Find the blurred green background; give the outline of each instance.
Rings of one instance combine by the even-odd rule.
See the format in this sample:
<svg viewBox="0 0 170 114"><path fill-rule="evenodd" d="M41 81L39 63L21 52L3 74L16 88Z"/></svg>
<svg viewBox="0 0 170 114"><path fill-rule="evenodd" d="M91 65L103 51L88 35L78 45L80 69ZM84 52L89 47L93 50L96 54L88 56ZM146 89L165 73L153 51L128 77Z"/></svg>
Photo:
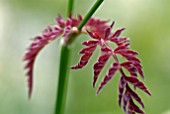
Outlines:
<svg viewBox="0 0 170 114"><path fill-rule="evenodd" d="M30 43L30 39L39 34L46 26L54 24L55 17L60 13L62 16L66 17L67 0L0 0L0 114L53 114L54 108L57 82L59 50L58 51L59 40L58 39L43 49L39 55L35 64L35 81L33 94L31 100L28 100L27 93L27 86L25 74L25 70L23 70L24 63L21 61L26 49ZM145 104L145 108L146 114L170 114L170 61L170 12L170 0L106 0L94 16L103 19L108 19L117 21L114 29L123 27L127 28L123 35L131 38L131 48L136 50L140 53L139 57L143 63L146 80L144 81L152 93L152 98L140 91L139 92ZM68 95L65 114L123 114L122 109L117 105L118 95L117 90L119 74L118 73L97 97L95 93L97 88L93 89L92 86L92 75L93 77L92 65L97 59L98 52L97 51L88 65L88 66L81 70L77 71L71 71L70 79L69 82ZM86 13L96 0L75 0L75 14L80 14L85 15ZM81 35L75 42L75 46L73 50L72 65L76 64L80 56L77 55L78 51L82 47L80 43L81 42L88 39L88 37ZM97 84L101 81L106 70L100 75L100 78Z"/></svg>

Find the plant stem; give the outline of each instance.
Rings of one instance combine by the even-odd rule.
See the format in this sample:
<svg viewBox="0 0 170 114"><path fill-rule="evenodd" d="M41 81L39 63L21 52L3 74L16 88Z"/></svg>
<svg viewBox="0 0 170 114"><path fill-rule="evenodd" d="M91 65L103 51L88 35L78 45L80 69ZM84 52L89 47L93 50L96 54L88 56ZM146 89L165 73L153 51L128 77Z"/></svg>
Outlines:
<svg viewBox="0 0 170 114"><path fill-rule="evenodd" d="M78 34L74 33L76 34L72 34L71 38L73 38L68 42L66 43L68 44L62 44L60 48L61 48L60 51L60 56L59 71L58 84L57 97L56 101L55 114L64 114L64 111L66 103L67 88L69 79L69 69L70 63L69 65L70 60L69 62L70 56L70 49L68 48L69 44L73 41L74 38L78 36ZM104 0L97 0L93 7L91 9L85 17L83 21L82 21L78 27L78 30L81 30L82 28L87 22L94 13L98 8ZM69 17L70 13L72 13L73 10L74 0L69 0L68 11L68 15Z"/></svg>
<svg viewBox="0 0 170 114"><path fill-rule="evenodd" d="M88 21L95 12L97 10L104 0L97 0L96 2L87 14L83 20L78 27L78 30L81 30L83 27Z"/></svg>
<svg viewBox="0 0 170 114"><path fill-rule="evenodd" d="M57 94L56 103L55 110L55 114L64 114L64 113L66 102L67 89L69 78L69 72L70 68L69 70L70 63L69 65L70 60L69 62L70 56L70 48L69 50L68 45L61 44L60 49L59 70L58 79ZM72 13L73 13L74 0L68 0L68 9L67 16L71 15L69 14Z"/></svg>
<svg viewBox="0 0 170 114"><path fill-rule="evenodd" d="M73 13L74 1L75 0L68 0L68 11L67 16L71 15L69 14L72 13Z"/></svg>
<svg viewBox="0 0 170 114"><path fill-rule="evenodd" d="M66 103L67 88L68 84L69 76L69 69L70 63L69 65L70 54L70 50L67 45L61 45L60 50L61 53L60 54L59 72L58 85L57 96L56 103L55 114L64 114L64 111Z"/></svg>

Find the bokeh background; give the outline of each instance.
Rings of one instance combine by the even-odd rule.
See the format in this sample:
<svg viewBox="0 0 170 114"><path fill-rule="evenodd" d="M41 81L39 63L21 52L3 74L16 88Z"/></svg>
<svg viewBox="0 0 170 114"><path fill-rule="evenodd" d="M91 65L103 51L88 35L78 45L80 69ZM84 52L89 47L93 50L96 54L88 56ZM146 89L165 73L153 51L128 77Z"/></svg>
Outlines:
<svg viewBox="0 0 170 114"><path fill-rule="evenodd" d="M35 81L33 94L31 100L28 100L27 93L27 86L25 74L25 70L23 70L24 62L23 64L22 59L26 49L30 43L30 39L39 34L43 29L49 25L53 25L55 18L59 13L66 18L67 4L67 0L0 0L0 114L53 114L56 94L58 61L59 55L59 41L58 39L43 49L39 55L35 64ZM131 48L136 50L140 53L139 57L143 63L146 78L145 83L152 93L152 97L147 96L146 94L140 91L139 92L145 104L145 108L146 114L170 114L170 50L170 0L106 0L95 14L94 17L105 19L115 20L116 24L114 29L125 27L128 29L121 35L131 37ZM66 110L65 114L123 114L122 109L117 105L118 95L117 91L119 74L118 73L97 97L95 93L97 88L92 88L92 75L93 77L92 65L97 59L98 52L97 51L88 65L88 66L81 70L77 71L71 71L67 99ZM75 0L75 14L80 14L85 15L91 6L94 4L95 0ZM89 38L84 35L82 35L75 41L72 53L72 65L76 64L80 56L77 55L78 51L83 46L79 43ZM98 85L106 71L107 67L104 72L100 75L100 78L97 84Z"/></svg>

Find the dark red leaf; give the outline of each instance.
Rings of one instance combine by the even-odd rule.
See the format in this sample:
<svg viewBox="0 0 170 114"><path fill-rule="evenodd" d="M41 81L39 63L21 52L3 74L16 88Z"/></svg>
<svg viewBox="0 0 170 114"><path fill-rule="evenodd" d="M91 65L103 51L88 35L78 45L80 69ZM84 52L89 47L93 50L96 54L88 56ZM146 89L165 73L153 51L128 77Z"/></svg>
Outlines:
<svg viewBox="0 0 170 114"><path fill-rule="evenodd" d="M130 95L130 93L126 90L124 95L123 98L123 108L126 113L127 105L128 103L131 98Z"/></svg>
<svg viewBox="0 0 170 114"><path fill-rule="evenodd" d="M99 35L97 33L93 33L87 30L86 30L90 37L96 39L100 40L101 39Z"/></svg>
<svg viewBox="0 0 170 114"><path fill-rule="evenodd" d="M123 44L130 43L130 42L129 38L120 38L113 37L109 38L110 41L116 43L118 46Z"/></svg>
<svg viewBox="0 0 170 114"><path fill-rule="evenodd" d="M122 66L129 71L129 73L133 76L137 76L137 71L138 71L136 67L131 63L133 62L125 62L120 65Z"/></svg>
<svg viewBox="0 0 170 114"><path fill-rule="evenodd" d="M88 41L86 41L82 43L82 45L89 46L96 46L98 43L98 41L90 40Z"/></svg>
<svg viewBox="0 0 170 114"><path fill-rule="evenodd" d="M113 24L109 25L111 26L107 28L105 32L105 38L104 39L108 38L111 32L111 30L114 24L114 22L111 23Z"/></svg>
<svg viewBox="0 0 170 114"><path fill-rule="evenodd" d="M126 75L125 79L130 83L136 87L137 87L148 94L149 95L151 96L151 94L145 85L140 81L138 80L140 79L136 79L138 78L133 76L127 77Z"/></svg>
<svg viewBox="0 0 170 114"><path fill-rule="evenodd" d="M126 82L123 76L121 76L119 83L119 100L118 101L120 107L121 105L122 99L125 88L126 84Z"/></svg>
<svg viewBox="0 0 170 114"><path fill-rule="evenodd" d="M104 54L99 57L98 62L95 63L93 68L94 70L94 74L93 87L95 87L96 82L101 71L105 65L108 60L110 56L109 54Z"/></svg>
<svg viewBox="0 0 170 114"><path fill-rule="evenodd" d="M113 51L116 53L123 52L121 51L126 51L129 47L130 44L123 44L119 46Z"/></svg>
<svg viewBox="0 0 170 114"><path fill-rule="evenodd" d="M96 48L96 46L89 46L91 47L84 48L78 53L80 54L89 54L93 53Z"/></svg>
<svg viewBox="0 0 170 114"><path fill-rule="evenodd" d="M84 54L81 58L78 64L74 66L71 67L71 69L79 69L85 66L88 62L91 56L96 48L96 46L90 46L92 47L85 48L79 52L81 53L79 54Z"/></svg>
<svg viewBox="0 0 170 114"><path fill-rule="evenodd" d="M125 67L131 65L133 63L129 61L128 61L126 62L121 63L121 66Z"/></svg>
<svg viewBox="0 0 170 114"><path fill-rule="evenodd" d="M106 28L110 27L107 25L108 21L105 21L98 19L91 18L91 20L90 18L85 27L89 29L87 30L94 31L101 37L104 38L105 36L105 32Z"/></svg>
<svg viewBox="0 0 170 114"><path fill-rule="evenodd" d="M129 109L130 109L135 112L142 114L145 114L139 107L135 105L132 99L130 99L129 104Z"/></svg>
<svg viewBox="0 0 170 114"><path fill-rule="evenodd" d="M107 27L105 34L106 32L105 36L105 40L108 36L109 37L111 30L110 26L108 29Z"/></svg>
<svg viewBox="0 0 170 114"><path fill-rule="evenodd" d="M117 53L127 58L129 58L137 56L139 54L135 51L131 50L119 50L121 51L117 51Z"/></svg>
<svg viewBox="0 0 170 114"><path fill-rule="evenodd" d="M137 56L138 54L139 53L133 50L128 50L125 52L129 55L133 56Z"/></svg>
<svg viewBox="0 0 170 114"><path fill-rule="evenodd" d="M136 71L142 76L143 79L144 77L144 73L143 75L142 67L139 62L135 62L129 61L127 62L121 63L121 67L122 66L128 70L131 74L133 76L137 76Z"/></svg>
<svg viewBox="0 0 170 114"><path fill-rule="evenodd" d="M123 56L125 57L130 61L136 64L142 63L141 62L138 58L130 56Z"/></svg>
<svg viewBox="0 0 170 114"><path fill-rule="evenodd" d="M126 87L126 88L129 93L130 91L131 96L140 104L141 104L141 105L144 109L144 105L141 99L138 95L139 94L137 94L132 90L130 88L127 84Z"/></svg>
<svg viewBox="0 0 170 114"><path fill-rule="evenodd" d="M26 75L28 76L28 80L29 92L29 97L31 97L32 90L33 84L33 70L34 64L36 57L43 47L45 46L59 36L62 32L62 30L60 29L54 29L50 27L48 27L48 28L44 30L43 35L44 36L38 36L33 39L33 41L29 47L28 50L25 55L23 60L28 62L27 63L25 66L25 69L28 69L28 71Z"/></svg>
<svg viewBox="0 0 170 114"><path fill-rule="evenodd" d="M113 63L111 67L108 71L106 76L105 76L98 89L97 94L99 94L99 93L104 86L109 82L114 75L116 71L120 68L118 63Z"/></svg>
<svg viewBox="0 0 170 114"><path fill-rule="evenodd" d="M144 78L144 76L142 68L139 64L135 64L136 67L138 71L142 78Z"/></svg>
<svg viewBox="0 0 170 114"><path fill-rule="evenodd" d="M105 46L106 47L102 47L101 50L104 54L105 53L110 54L112 51L110 48Z"/></svg>
<svg viewBox="0 0 170 114"><path fill-rule="evenodd" d="M111 37L111 38L115 38L116 36L116 38L120 36L119 35L123 32L121 31L125 30L125 28L124 28L117 30Z"/></svg>

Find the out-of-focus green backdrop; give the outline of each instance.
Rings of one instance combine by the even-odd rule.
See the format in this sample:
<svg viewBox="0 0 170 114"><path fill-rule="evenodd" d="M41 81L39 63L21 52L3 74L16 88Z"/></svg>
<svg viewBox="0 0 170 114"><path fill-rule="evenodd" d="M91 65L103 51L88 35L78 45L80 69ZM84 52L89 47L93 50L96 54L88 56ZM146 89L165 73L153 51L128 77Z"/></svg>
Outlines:
<svg viewBox="0 0 170 114"><path fill-rule="evenodd" d="M57 82L59 50L58 51L59 39L49 45L41 51L35 64L35 81L33 94L31 100L28 100L27 93L27 86L25 74L25 70L23 70L24 63L21 61L26 49L30 43L30 39L39 34L46 26L54 24L55 17L60 13L62 16L66 17L67 0L1 0L0 3L0 114L53 114L54 108ZM114 29L125 27L127 28L123 35L131 38L131 48L137 50L140 54L139 56L143 63L146 78L145 83L152 93L152 98L140 91L139 92L144 101L146 114L170 114L170 34L170 0L105 0L101 7L94 16L103 19L116 20L116 25ZM77 71L71 71L68 89L66 110L65 114L123 114L122 109L117 105L118 95L117 90L119 74L117 74L113 80L105 87L101 93L97 96L95 94L97 88L92 89L92 75L93 77L92 64L97 58L98 53L97 51L88 65L88 66L81 70ZM95 0L75 0L75 14L80 14L85 15L91 6L94 4ZM82 47L80 42L89 38L83 35L75 41L75 47L73 47L72 65L76 64L80 56L77 55L78 51ZM102 74L97 84L101 81L106 70Z"/></svg>

